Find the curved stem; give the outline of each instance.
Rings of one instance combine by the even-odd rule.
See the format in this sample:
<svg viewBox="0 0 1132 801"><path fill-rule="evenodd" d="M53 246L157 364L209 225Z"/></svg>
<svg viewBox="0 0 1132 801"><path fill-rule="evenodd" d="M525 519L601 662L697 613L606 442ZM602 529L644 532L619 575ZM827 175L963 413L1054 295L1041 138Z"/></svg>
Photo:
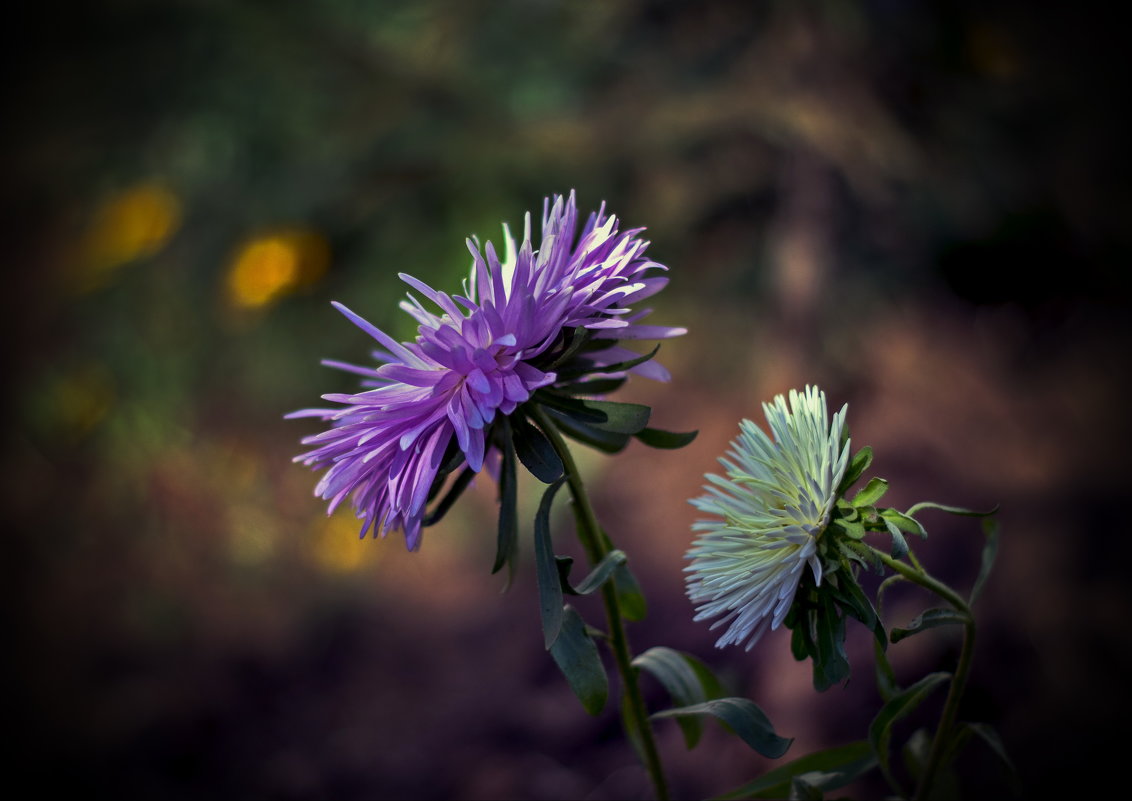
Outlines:
<svg viewBox="0 0 1132 801"><path fill-rule="evenodd" d="M644 761L659 801L665 801L669 796L651 724L637 678L637 671L631 664L631 653L618 598L612 580L602 584L601 592L609 631L609 642L628 702L627 709L632 718L628 723L639 733ZM605 538L584 488L580 474L567 445L558 430L540 407L532 403L529 413L549 439L564 465L568 484L579 515L579 539L591 563L596 565L608 551Z"/></svg>
<svg viewBox="0 0 1132 801"><path fill-rule="evenodd" d="M956 718L961 697L964 692L973 659L976 633L976 625L969 606L954 590L928 574L920 566L912 567L878 550L873 549L882 562L904 578L932 592L949 603L965 617L963 640L956 670L952 678L936 732L930 748L928 760L917 784L913 798L920 801L927 798L943 759L948 739Z"/></svg>

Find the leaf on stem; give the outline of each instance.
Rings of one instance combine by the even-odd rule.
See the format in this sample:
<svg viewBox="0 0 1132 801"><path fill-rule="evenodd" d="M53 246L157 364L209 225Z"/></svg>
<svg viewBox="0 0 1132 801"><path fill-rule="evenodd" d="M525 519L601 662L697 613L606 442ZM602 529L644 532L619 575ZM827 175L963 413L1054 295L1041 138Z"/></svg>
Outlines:
<svg viewBox="0 0 1132 801"><path fill-rule="evenodd" d="M513 573L518 544L517 501L517 484L514 449L508 420L504 418L501 422L502 430L502 456L499 482L500 512L498 523L497 550L492 570L493 575L505 564L509 565L508 586Z"/></svg>
<svg viewBox="0 0 1132 801"><path fill-rule="evenodd" d="M691 655L666 647L654 647L637 656L631 663L634 667L647 671L664 686L675 705L683 707L696 705L725 695L723 688L707 666ZM680 726L688 749L693 749L701 737L702 728L697 716L677 717L677 722Z"/></svg>
<svg viewBox="0 0 1132 801"><path fill-rule="evenodd" d="M541 482L549 484L563 476L565 467L550 441L543 432L519 413L511 418L513 425L513 441L516 455L528 470Z"/></svg>
<svg viewBox="0 0 1132 801"><path fill-rule="evenodd" d="M775 733L773 726L763 711L750 699L735 697L725 697L706 701L702 703L665 710L652 714L653 718L677 717L709 714L717 718L733 731L756 752L769 758L778 758L788 750L794 738L783 738Z"/></svg>
<svg viewBox="0 0 1132 801"><path fill-rule="evenodd" d="M595 448L605 453L612 454L617 453L625 448L631 437L627 435L603 430L573 418L555 408L548 406L546 412L561 432L572 439Z"/></svg>
<svg viewBox="0 0 1132 801"><path fill-rule="evenodd" d="M590 594L611 578L617 568L627 562L627 556L623 551L614 550L607 553L583 580L578 585L574 586L569 583L569 574L573 559L569 557L556 557L561 588L564 593L577 596Z"/></svg>
<svg viewBox="0 0 1132 801"><path fill-rule="evenodd" d="M967 616L951 608L938 607L926 610L918 616L906 628L894 627L889 636L893 644L922 631L939 626L957 624L964 624L968 622Z"/></svg>
<svg viewBox="0 0 1132 801"><path fill-rule="evenodd" d="M560 633L550 648L550 653L589 715L598 715L603 709L608 696L608 678L596 646L578 612L568 604L564 609Z"/></svg>
<svg viewBox="0 0 1132 801"><path fill-rule="evenodd" d="M859 508L873 505L888 491L888 483L885 479L874 477L868 481L865 487L858 491L854 496L850 502L852 506Z"/></svg>
<svg viewBox="0 0 1132 801"><path fill-rule="evenodd" d="M644 444L650 447L661 449L679 449L689 444L698 436L698 431L682 432L672 432L655 428L646 427L632 435Z"/></svg>
<svg viewBox="0 0 1132 801"><path fill-rule="evenodd" d="M876 766L876 759L867 741L862 740L845 745L827 749L806 755L765 773L754 781L716 797L717 801L729 801L748 798L791 798L791 782L797 777L808 785L824 791L837 789L855 780Z"/></svg>
<svg viewBox="0 0 1132 801"><path fill-rule="evenodd" d="M838 497L843 496L848 489L857 481L873 461L873 452L871 446L864 446L852 456L836 493Z"/></svg>
<svg viewBox="0 0 1132 801"><path fill-rule="evenodd" d="M870 724L869 729L869 741L872 746L879 765L886 776L891 780L890 759L890 742L894 723L914 710L937 687L951 679L951 674L947 672L932 672L908 687L892 696L881 708Z"/></svg>
<svg viewBox="0 0 1132 801"><path fill-rule="evenodd" d="M545 648L549 649L560 635L563 619L563 594L557 564L554 556L549 527L549 515L554 496L564 480L560 479L546 488L541 500L534 524L534 544L537 580Z"/></svg>

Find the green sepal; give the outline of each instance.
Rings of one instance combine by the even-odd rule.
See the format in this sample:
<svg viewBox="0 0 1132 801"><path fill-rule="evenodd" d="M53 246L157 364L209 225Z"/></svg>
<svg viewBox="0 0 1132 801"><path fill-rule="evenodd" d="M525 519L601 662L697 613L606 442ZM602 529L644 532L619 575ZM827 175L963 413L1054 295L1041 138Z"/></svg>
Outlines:
<svg viewBox="0 0 1132 801"><path fill-rule="evenodd" d="M788 750L794 738L784 738L776 734L770 721L764 712L750 699L738 697L726 697L706 701L702 703L664 710L653 714L652 718L695 716L710 714L721 721L757 753L769 758L778 758Z"/></svg>
<svg viewBox="0 0 1132 801"><path fill-rule="evenodd" d="M692 442L698 434L698 430L687 432L672 432L660 429L646 427L632 435L647 446L660 449L676 449L684 447Z"/></svg>
<svg viewBox="0 0 1132 801"><path fill-rule="evenodd" d="M683 707L696 705L726 695L721 685L707 666L691 655L665 647L654 647L634 658L631 664L636 668L649 672L664 686L675 705ZM698 716L677 716L677 722L681 728L687 748L692 749L698 743L702 730Z"/></svg>
<svg viewBox="0 0 1132 801"><path fill-rule="evenodd" d="M873 452L871 446L864 446L852 456L837 490L836 496L841 497L856 482L873 461Z"/></svg>
<svg viewBox="0 0 1132 801"><path fill-rule="evenodd" d="M660 348L659 343L649 353L622 362L599 366L594 362L583 357L576 360L572 365L558 371L558 376L560 380L573 378L583 375L594 373L610 374L623 372L633 367L648 361L655 357Z"/></svg>
<svg viewBox="0 0 1132 801"><path fill-rule="evenodd" d="M593 716L600 714L608 697L608 678L594 641L577 611L572 606L566 605L563 610L561 629L550 648L551 655L586 711Z"/></svg>
<svg viewBox="0 0 1132 801"><path fill-rule="evenodd" d="M563 595L558 568L553 551L549 527L549 515L554 496L564 481L560 479L547 487L543 494L534 524L534 541L535 561L541 618L544 637L544 646L549 649L560 635L563 619Z"/></svg>
<svg viewBox="0 0 1132 801"><path fill-rule="evenodd" d="M516 455L526 468L542 483L550 484L564 475L564 467L562 461L546 434L519 413L510 418L513 426L513 441Z"/></svg>
<svg viewBox="0 0 1132 801"><path fill-rule="evenodd" d="M890 639L893 644L922 631L944 625L964 624L968 622L967 616L951 608L936 607L926 610L918 616L906 627L894 627L891 632Z"/></svg>
<svg viewBox="0 0 1132 801"><path fill-rule="evenodd" d="M614 550L607 553L583 580L576 586L571 585L568 579L573 559L569 557L556 556L559 579L563 593L576 596L590 594L611 578L617 568L627 562L627 556L623 551Z"/></svg>
<svg viewBox="0 0 1132 801"><path fill-rule="evenodd" d="M585 423L580 422L552 407L547 407L546 412L561 432L572 439L595 448L605 453L612 454L618 453L626 447L631 437L628 435L601 430Z"/></svg>
<svg viewBox="0 0 1132 801"><path fill-rule="evenodd" d="M895 509L887 508L878 511L886 523L890 522L895 525L902 531L909 533L916 534L925 540L928 535L926 529L916 519Z"/></svg>
<svg viewBox="0 0 1132 801"><path fill-rule="evenodd" d="M556 390L572 395L589 396L605 395L614 392L626 383L627 377L596 378L585 380L563 385L555 385Z"/></svg>
<svg viewBox="0 0 1132 801"><path fill-rule="evenodd" d="M885 703L871 722L868 731L869 741L872 746L879 765L886 777L891 777L890 760L889 752L893 726L895 722L912 712L934 689L951 678L951 674L946 672L934 672L927 675L908 687L895 694Z"/></svg>
<svg viewBox="0 0 1132 801"><path fill-rule="evenodd" d="M440 521L455 502L469 485L477 472L468 467L463 470L443 497L422 520L422 526L426 527L431 526Z"/></svg>
<svg viewBox="0 0 1132 801"><path fill-rule="evenodd" d="M862 507L875 505L876 501L880 499L888 491L888 483L885 479L874 477L869 480L865 487L858 491L850 501L851 505L858 508Z"/></svg>
<svg viewBox="0 0 1132 801"><path fill-rule="evenodd" d="M767 772L755 780L731 791L715 797L716 801L731 801L750 798L791 798L791 784L795 778L800 779L806 784L822 791L837 789L861 777L876 766L876 759L868 742L863 740L808 754Z"/></svg>

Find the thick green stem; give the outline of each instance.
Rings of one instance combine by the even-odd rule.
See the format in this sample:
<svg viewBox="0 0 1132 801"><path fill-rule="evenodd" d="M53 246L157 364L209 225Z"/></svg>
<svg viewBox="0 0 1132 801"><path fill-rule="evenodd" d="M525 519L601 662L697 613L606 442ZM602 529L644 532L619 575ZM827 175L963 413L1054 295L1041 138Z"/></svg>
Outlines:
<svg viewBox="0 0 1132 801"><path fill-rule="evenodd" d="M609 643L628 702L627 707L632 719L627 723L639 733L644 761L659 801L665 801L668 797L667 787L646 706L637 681L637 672L630 662L632 658L619 601L612 581L607 581L601 588L608 629ZM538 406L532 405L531 415L551 441L563 463L568 483L579 517L579 538L591 564L597 564L607 553L606 541L584 488L580 474L567 445L557 429Z"/></svg>
<svg viewBox="0 0 1132 801"><path fill-rule="evenodd" d="M963 640L956 670L952 678L936 732L931 745L927 762L917 784L913 798L917 801L923 801L928 798L945 753L949 737L957 716L959 704L967 682L973 660L976 631L976 627L972 613L966 601L946 585L926 573L922 568L910 566L874 548L882 562L906 579L932 592L950 604L965 617Z"/></svg>

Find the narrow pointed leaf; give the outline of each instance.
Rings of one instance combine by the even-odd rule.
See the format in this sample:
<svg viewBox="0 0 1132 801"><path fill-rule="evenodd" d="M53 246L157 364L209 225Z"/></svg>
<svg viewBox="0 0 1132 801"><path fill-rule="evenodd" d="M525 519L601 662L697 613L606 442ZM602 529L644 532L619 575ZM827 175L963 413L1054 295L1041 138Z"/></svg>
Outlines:
<svg viewBox="0 0 1132 801"><path fill-rule="evenodd" d="M960 731L967 730L981 739L999 759L1006 770L1012 789L1017 796L1021 793L1021 785L1020 776L1014 763L1007 753L1005 746L995 729L988 724L972 722L962 722L959 726Z"/></svg>
<svg viewBox="0 0 1132 801"><path fill-rule="evenodd" d="M651 413L651 408L646 405L634 403L625 403L601 400L586 400L582 402L588 410L596 410L604 413L606 417L605 421L590 423L594 428L620 434L634 435L641 431L647 426Z"/></svg>
<svg viewBox="0 0 1132 801"><path fill-rule="evenodd" d="M563 395L556 392L545 390L540 390L535 393L534 398L538 403L559 414L577 422L593 426L608 421L608 414L603 410L590 406L588 401L576 397Z"/></svg>
<svg viewBox="0 0 1132 801"><path fill-rule="evenodd" d="M945 672L935 672L925 676L918 681L891 697L882 707L869 725L869 741L873 748L879 765L886 776L891 775L889 750L893 724L911 712L936 688L950 679L952 674Z"/></svg>
<svg viewBox="0 0 1132 801"><path fill-rule="evenodd" d="M967 623L967 617L954 609L941 607L929 609L920 614L906 627L893 627L890 636L891 642L895 644L901 640L928 629L946 625L963 624Z"/></svg>
<svg viewBox="0 0 1132 801"><path fill-rule="evenodd" d="M690 444L698 434L698 430L687 432L672 432L655 428L646 427L632 435L647 446L660 449L678 449Z"/></svg>
<svg viewBox="0 0 1132 801"><path fill-rule="evenodd" d="M626 620L633 622L644 620L647 615L647 602L638 582L626 563L618 566L613 573L614 584L621 611Z"/></svg>
<svg viewBox="0 0 1132 801"><path fill-rule="evenodd" d="M873 459L873 452L870 446L864 446L852 456L837 491L838 496L844 495L845 491L855 483L869 466Z"/></svg>
<svg viewBox="0 0 1132 801"><path fill-rule="evenodd" d="M891 523L895 525L904 532L916 534L925 540L928 536L925 528L915 519L894 509L884 509L879 512L886 523Z"/></svg>
<svg viewBox="0 0 1132 801"><path fill-rule="evenodd" d="M572 439L595 448L606 453L617 453L624 449L630 440L630 436L599 429L574 419L553 408L547 408L547 412L561 432Z"/></svg>
<svg viewBox="0 0 1132 801"><path fill-rule="evenodd" d="M564 472L563 463L546 435L521 415L516 415L512 418L513 428L513 440L516 454L525 467L541 482L549 484L561 477Z"/></svg>
<svg viewBox="0 0 1132 801"><path fill-rule="evenodd" d="M549 515L554 496L563 482L560 480L547 487L543 495L535 520L534 529L536 574L545 647L549 649L560 634L563 618L563 596L557 564L554 557L549 527Z"/></svg>
<svg viewBox="0 0 1132 801"><path fill-rule="evenodd" d="M613 550L608 553L579 584L572 588L572 594L581 595L588 595L605 583L619 566L625 564L627 557L623 551Z"/></svg>
<svg viewBox="0 0 1132 801"><path fill-rule="evenodd" d="M652 359L660 349L660 343L652 351L639 357L621 362L598 366L591 360L580 357L573 364L558 371L559 377L565 379L594 372L607 373L620 373ZM594 340L598 342L607 340Z"/></svg>
<svg viewBox="0 0 1132 801"><path fill-rule="evenodd" d="M888 487L888 483L885 479L874 477L868 481L865 487L858 491L854 496L850 502L854 507L873 506L887 491Z"/></svg>
<svg viewBox="0 0 1132 801"><path fill-rule="evenodd" d="M560 633L550 648L550 653L588 714L596 716L602 711L608 696L608 678L596 646L578 612L571 606L565 606Z"/></svg>
<svg viewBox="0 0 1132 801"><path fill-rule="evenodd" d="M724 723L755 751L769 758L778 758L788 750L794 738L783 738L775 733L773 726L763 711L750 699L738 697L727 697L711 700L698 704L669 709L653 714L653 718L677 717L710 714Z"/></svg>
<svg viewBox="0 0 1132 801"><path fill-rule="evenodd" d="M883 647L887 645L887 638L884 626L875 608L860 586L855 577L851 575L847 565L842 574L844 577L839 580L834 594L843 609L872 631L876 639Z"/></svg>
<svg viewBox="0 0 1132 801"><path fill-rule="evenodd" d="M876 766L876 760L869 743L863 740L845 745L827 749L806 755L765 773L756 780L716 797L717 801L730 801L749 798L787 798L792 778L810 775L813 784L812 774L819 773L828 774L828 778L818 783L823 790L834 790L855 780Z"/></svg>
<svg viewBox="0 0 1132 801"><path fill-rule="evenodd" d="M996 514L999 508L997 505L991 509L986 511L982 511L972 510L961 507L947 505L930 502L920 502L909 508L905 514L909 516L913 516L920 511L927 509L942 511L961 516L988 517Z"/></svg>
<svg viewBox="0 0 1132 801"><path fill-rule="evenodd" d="M440 521L455 502L469 485L477 473L469 467L464 469L443 497L424 518L422 522L422 526L431 526Z"/></svg>
<svg viewBox="0 0 1132 801"><path fill-rule="evenodd" d="M970 594L969 604L973 605L980 594L985 583L989 576L994 564L997 552L999 535L999 525L997 520L993 518L988 518L983 521L983 528L986 540L982 553L980 569Z"/></svg>
<svg viewBox="0 0 1132 801"><path fill-rule="evenodd" d="M662 647L654 647L637 656L632 662L633 667L649 672L665 687L675 706L691 706L709 700L708 692L701 682L699 674L687 655L670 648ZM694 748L700 738L702 729L698 716L677 717L677 722L680 726L688 749Z"/></svg>
<svg viewBox="0 0 1132 801"><path fill-rule="evenodd" d="M895 559L900 559L909 553L909 547L899 527L893 522L887 518L884 518L885 525L892 538L892 543L891 556Z"/></svg>
<svg viewBox="0 0 1132 801"><path fill-rule="evenodd" d="M499 482L500 504L500 512L498 522L497 549L492 573L498 572L504 564L510 564L513 572L514 558L518 548L517 495L517 482L514 450L508 422L505 418L502 422L503 430L502 456Z"/></svg>

